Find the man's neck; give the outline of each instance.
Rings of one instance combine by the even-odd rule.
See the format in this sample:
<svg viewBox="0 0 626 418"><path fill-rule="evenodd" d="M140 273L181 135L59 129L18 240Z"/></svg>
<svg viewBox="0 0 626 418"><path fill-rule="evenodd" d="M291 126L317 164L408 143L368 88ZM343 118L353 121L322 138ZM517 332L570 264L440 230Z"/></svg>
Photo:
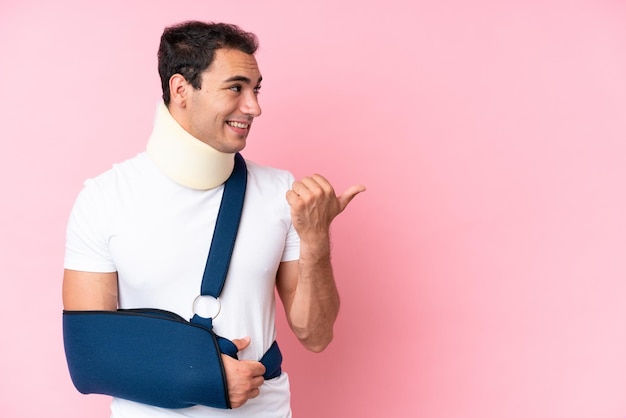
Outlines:
<svg viewBox="0 0 626 418"><path fill-rule="evenodd" d="M224 183L232 172L234 165L234 154L223 153L190 135L172 116L164 103L160 103L157 109L153 131L147 145L147 154L164 174L174 181L186 187L203 190L214 188Z"/></svg>

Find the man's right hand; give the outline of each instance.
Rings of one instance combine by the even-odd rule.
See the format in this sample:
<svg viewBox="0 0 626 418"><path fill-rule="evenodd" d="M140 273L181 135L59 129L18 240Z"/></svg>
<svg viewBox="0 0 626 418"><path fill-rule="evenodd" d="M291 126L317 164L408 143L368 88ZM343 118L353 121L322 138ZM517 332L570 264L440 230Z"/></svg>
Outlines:
<svg viewBox="0 0 626 418"><path fill-rule="evenodd" d="M222 354L222 359L227 379L230 403L232 408L237 408L241 406L250 399L257 397L260 392L259 388L264 382L263 374L265 373L265 368L259 361L237 360L227 355ZM250 344L250 337L232 340L239 352L244 349Z"/></svg>

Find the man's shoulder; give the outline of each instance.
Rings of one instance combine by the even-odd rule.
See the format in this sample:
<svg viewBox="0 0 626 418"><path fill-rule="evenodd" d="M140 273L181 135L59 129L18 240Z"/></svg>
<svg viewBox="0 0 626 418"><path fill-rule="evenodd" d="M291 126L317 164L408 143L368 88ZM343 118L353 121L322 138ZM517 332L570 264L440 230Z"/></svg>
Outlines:
<svg viewBox="0 0 626 418"><path fill-rule="evenodd" d="M254 175L267 177L270 178L274 177L281 178L288 178L293 176L288 170L275 167L258 163L254 161L246 159L246 164L249 172Z"/></svg>
<svg viewBox="0 0 626 418"><path fill-rule="evenodd" d="M145 170L146 165L150 163L150 161L145 152L142 152L133 157L127 159L119 162L113 163L109 169L93 177L86 180L86 184L94 182L100 184L104 184L117 181L121 177L132 176L133 174L140 173Z"/></svg>
<svg viewBox="0 0 626 418"><path fill-rule="evenodd" d="M287 190L290 189L294 181L294 176L287 170L274 167L257 163L257 162L246 160L247 168L248 168L249 188L251 183L256 187L265 191L268 192L273 189L277 192L283 193Z"/></svg>
<svg viewBox="0 0 626 418"><path fill-rule="evenodd" d="M101 195L109 197L130 189L134 189L141 188L146 181L145 179L152 170L150 168L150 161L145 153L141 153L121 162L114 163L112 167L96 176L89 178L84 182L83 193Z"/></svg>

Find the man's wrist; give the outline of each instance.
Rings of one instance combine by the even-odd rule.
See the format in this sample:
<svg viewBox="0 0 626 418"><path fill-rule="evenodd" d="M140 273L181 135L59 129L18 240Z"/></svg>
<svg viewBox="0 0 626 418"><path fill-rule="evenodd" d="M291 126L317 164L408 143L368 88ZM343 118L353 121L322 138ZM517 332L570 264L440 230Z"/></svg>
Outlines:
<svg viewBox="0 0 626 418"><path fill-rule="evenodd" d="M316 262L328 261L330 260L331 252L330 238L327 234L326 236L319 236L314 239L309 239L301 240L300 245L300 262Z"/></svg>

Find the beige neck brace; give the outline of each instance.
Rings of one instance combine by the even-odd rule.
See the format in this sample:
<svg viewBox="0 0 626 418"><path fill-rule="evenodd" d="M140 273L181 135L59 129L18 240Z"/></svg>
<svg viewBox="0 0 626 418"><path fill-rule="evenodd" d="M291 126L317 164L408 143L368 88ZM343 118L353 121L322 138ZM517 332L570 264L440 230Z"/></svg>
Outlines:
<svg viewBox="0 0 626 418"><path fill-rule="evenodd" d="M147 145L147 154L164 174L174 181L186 187L203 190L214 188L224 183L232 172L234 165L234 154L222 153L194 137L182 128L171 115L165 104L161 102L157 109L153 131Z"/></svg>

